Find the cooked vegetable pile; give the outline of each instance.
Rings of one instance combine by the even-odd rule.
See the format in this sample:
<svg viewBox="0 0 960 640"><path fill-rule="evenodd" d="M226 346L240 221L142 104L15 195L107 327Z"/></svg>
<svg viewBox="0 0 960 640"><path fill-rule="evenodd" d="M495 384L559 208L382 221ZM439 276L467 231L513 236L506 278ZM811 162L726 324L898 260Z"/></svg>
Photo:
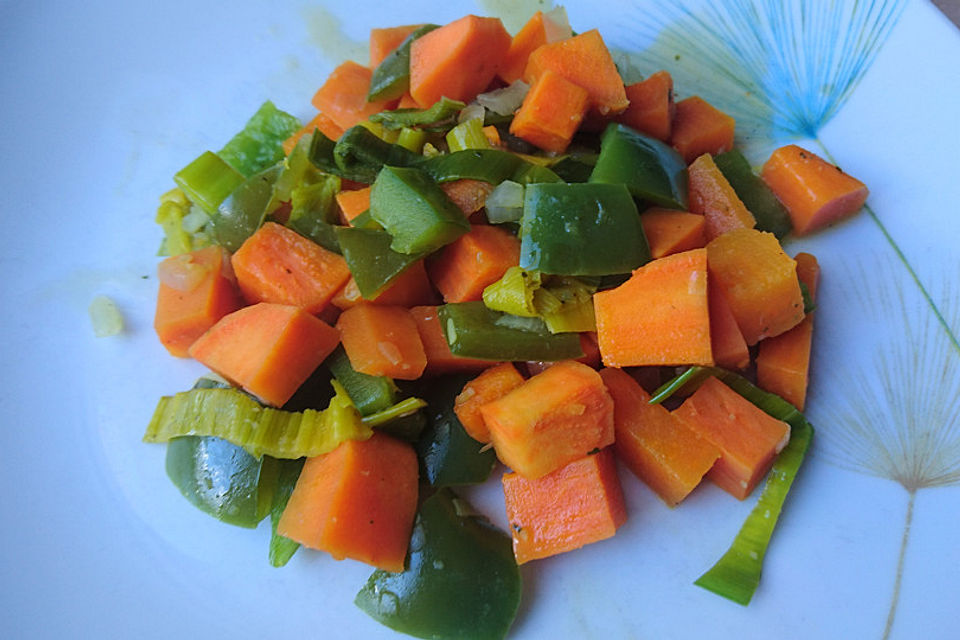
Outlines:
<svg viewBox="0 0 960 640"><path fill-rule="evenodd" d="M162 197L157 219L164 229L155 329L172 356L194 358L217 374L159 402L144 439L167 444L167 474L187 499L224 522L251 528L271 516L270 562L283 566L301 545L376 567L355 603L373 618L398 631L425 638L503 638L511 626L521 594L521 565L612 537L628 516L616 469L622 463L673 508L706 478L742 501L767 477L759 502L726 555L696 583L745 605L756 589L768 540L814 431L803 417L819 267L813 255L785 253L779 239L815 231L860 209L868 192L863 184L799 146L778 148L757 175L734 145L735 121L696 95L675 103L671 77L662 70L626 87L601 36L595 29L573 36L562 9L536 15L512 38L498 19L468 16L446 25L411 25L371 31L369 67L345 61L312 97L318 114L305 125L267 101L219 152L204 152L174 176L177 187ZM499 459L510 532L498 531L449 487L486 482Z"/></svg>

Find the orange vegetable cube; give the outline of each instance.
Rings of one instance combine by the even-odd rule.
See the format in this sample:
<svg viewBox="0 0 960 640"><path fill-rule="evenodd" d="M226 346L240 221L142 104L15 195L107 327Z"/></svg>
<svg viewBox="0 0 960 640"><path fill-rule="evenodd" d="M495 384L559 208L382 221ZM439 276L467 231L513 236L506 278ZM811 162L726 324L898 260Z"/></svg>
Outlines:
<svg viewBox="0 0 960 640"><path fill-rule="evenodd" d="M187 358L190 345L224 316L238 309L243 304L231 269L227 252L219 246L212 246L189 253L167 258L157 267L161 275L154 321L154 328L161 342L172 355Z"/></svg>
<svg viewBox="0 0 960 640"><path fill-rule="evenodd" d="M803 412L808 384L813 331L813 313L807 315L801 323L784 333L760 342L756 361L758 386L782 397ZM819 274L819 266L815 257L806 253L800 253L796 256L798 279L808 287L811 297L815 296Z"/></svg>
<svg viewBox="0 0 960 640"><path fill-rule="evenodd" d="M499 459L518 473L530 478L541 477L594 450L613 444L613 402L596 370L575 361L562 361L550 367L504 396L482 406L480 410Z"/></svg>
<svg viewBox="0 0 960 640"><path fill-rule="evenodd" d="M586 90L571 82L549 69L545 69L539 76L525 97L521 106L510 125L510 133L545 150L560 153L566 149L580 125L587 111L589 100L589 96Z"/></svg>
<svg viewBox="0 0 960 640"><path fill-rule="evenodd" d="M483 443L490 442L490 435L480 411L481 406L487 403L500 398L524 383L524 378L511 363L505 362L487 369L476 378L467 383L455 400L454 410L463 427L472 438Z"/></svg>
<svg viewBox="0 0 960 640"><path fill-rule="evenodd" d="M684 158L688 164L704 153L715 155L732 149L734 140L735 122L733 118L717 109L698 96L693 96L677 103L672 128L670 143Z"/></svg>
<svg viewBox="0 0 960 640"><path fill-rule="evenodd" d="M450 99L469 102L479 93L486 89L499 71L509 49L511 38L499 19L468 15L428 33L413 42L410 55L410 95L420 105L428 107L444 96Z"/></svg>
<svg viewBox="0 0 960 640"><path fill-rule="evenodd" d="M594 295L598 342L603 362L606 366L619 367L653 365L713 364L707 282L707 254L705 249L695 249L651 261L634 271L630 279L618 287Z"/></svg>
<svg viewBox="0 0 960 640"><path fill-rule="evenodd" d="M640 132L665 142L670 138L676 108L673 97L673 80L667 71L658 71L642 81L626 86L625 91L630 104L624 112L618 116L616 120Z"/></svg>
<svg viewBox="0 0 960 640"><path fill-rule="evenodd" d="M704 247L706 243L705 234L705 219L703 215L683 211L654 207L644 211L640 216L645 235L649 245L651 257L655 259L668 255Z"/></svg>
<svg viewBox="0 0 960 640"><path fill-rule="evenodd" d="M663 406L647 404L651 397L633 378L622 370L606 368L599 372L614 402L615 444L618 457L669 506L676 506L698 485L720 456L720 450L688 427Z"/></svg>
<svg viewBox="0 0 960 640"><path fill-rule="evenodd" d="M330 453L307 460L277 527L278 533L308 547L328 552L336 559L351 558L391 572L403 571L417 505L418 493L418 460L411 445L375 432L367 441L347 440Z"/></svg>
<svg viewBox="0 0 960 640"><path fill-rule="evenodd" d="M369 209L370 205L370 199L371 187L368 186L363 188L354 190L342 190L336 194L336 200L342 214L341 219L345 224L349 224L355 218Z"/></svg>
<svg viewBox="0 0 960 640"><path fill-rule="evenodd" d="M344 284L351 275L343 257L325 249L309 239L284 226L269 221L244 242L231 261L241 291L248 303L269 302L299 306L310 313L319 314L334 295Z"/></svg>
<svg viewBox="0 0 960 640"><path fill-rule="evenodd" d="M481 300L484 288L500 279L509 267L518 265L521 242L512 234L502 229L487 225L474 225L470 231L442 249L437 257L429 266L429 272L432 280L446 302L450 303Z"/></svg>
<svg viewBox="0 0 960 640"><path fill-rule="evenodd" d="M372 115L386 109L389 102L385 101L367 102L367 96L371 85L372 69L348 60L337 67L330 75L324 84L313 96L312 104L329 118L341 129L345 130L367 119Z"/></svg>
<svg viewBox="0 0 960 640"><path fill-rule="evenodd" d="M522 77L531 87L548 68L572 83L585 89L589 93L591 111L600 116L613 116L625 110L629 104L623 83L609 50L597 30L593 29L573 37L540 46L531 53Z"/></svg>
<svg viewBox="0 0 960 640"><path fill-rule="evenodd" d="M352 277L348 279L345 285L331 300L331 304L341 309L346 309L361 303L366 303L378 305L391 305L405 307L433 304L437 302L437 296L429 279L423 260L413 263L398 276L382 291L372 299L368 300L363 298L355 281Z"/></svg>
<svg viewBox="0 0 960 640"><path fill-rule="evenodd" d="M768 415L717 379L710 377L673 413L691 428L720 449L720 457L707 476L723 489L741 500L747 497L773 464L774 458L788 442L790 435L789 425Z"/></svg>
<svg viewBox="0 0 960 640"><path fill-rule="evenodd" d="M339 333L321 320L295 306L266 303L260 303L240 309L224 317L192 344L189 350L191 356L231 382L242 387L268 404L279 407L283 405L333 350L340 341Z"/></svg>
<svg viewBox="0 0 960 640"><path fill-rule="evenodd" d="M380 28L371 28L369 40L370 56L369 69L374 69L391 53L414 31L423 25L405 25L396 27Z"/></svg>
<svg viewBox="0 0 960 640"><path fill-rule="evenodd" d="M732 370L746 369L750 361L750 355L748 347L731 309L721 288L715 281L710 280L708 287L711 331L711 342L714 360L717 365Z"/></svg>
<svg viewBox="0 0 960 640"><path fill-rule="evenodd" d="M612 537L620 526L626 521L627 513L612 451L608 448L574 461L547 475L536 479L527 478L517 473L507 473L502 478L508 519L510 523L515 558L519 564L573 550L588 544Z"/></svg>
<svg viewBox="0 0 960 640"><path fill-rule="evenodd" d="M790 216L794 232L799 235L810 233L858 211L863 205L869 192L864 184L818 156L796 145L789 145L775 150L761 170L761 177L773 191L786 208Z"/></svg>
<svg viewBox="0 0 960 640"><path fill-rule="evenodd" d="M704 154L696 158L688 167L689 187L689 207L691 212L703 215L705 219L705 236L708 241L730 230L740 228L755 228L756 222L753 215L746 207L715 163L710 154Z"/></svg>
<svg viewBox="0 0 960 640"><path fill-rule="evenodd" d="M356 371L375 376L384 376L405 380L412 380L420 377L426 365L426 357L415 320L404 307L375 305L363 303L349 308L340 315L336 327L340 331L342 343L351 364Z"/></svg>
<svg viewBox="0 0 960 640"><path fill-rule="evenodd" d="M544 44L561 39L560 27L541 11L537 11L513 38L504 61L498 74L505 83L509 84L521 78L527 63L530 53Z"/></svg>
<svg viewBox="0 0 960 640"><path fill-rule="evenodd" d="M753 229L736 229L720 236L710 242L706 247L710 278L717 283L731 309L747 345L752 345L764 338L781 334L799 323L804 316L802 295L796 273L795 261L785 254L774 234Z"/></svg>

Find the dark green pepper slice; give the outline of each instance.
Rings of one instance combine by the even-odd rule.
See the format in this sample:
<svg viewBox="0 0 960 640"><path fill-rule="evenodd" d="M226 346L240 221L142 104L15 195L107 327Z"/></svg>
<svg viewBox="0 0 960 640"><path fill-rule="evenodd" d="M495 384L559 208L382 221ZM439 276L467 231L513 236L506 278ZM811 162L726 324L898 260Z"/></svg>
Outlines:
<svg viewBox="0 0 960 640"><path fill-rule="evenodd" d="M418 394L426 400L428 405L425 409L429 425L417 444L417 448L425 478L435 487L476 484L486 481L496 461L495 451L469 436L454 411L455 398L474 375L443 377L424 385Z"/></svg>
<svg viewBox="0 0 960 640"><path fill-rule="evenodd" d="M575 275L609 275L629 272L650 260L649 250L635 203L626 187L618 184L574 183L541 184L527 185L521 222L521 242L520 267L550 274Z"/></svg>
<svg viewBox="0 0 960 640"><path fill-rule="evenodd" d="M423 257L423 254L406 254L393 251L390 247L393 240L389 233L381 230L346 227L336 227L336 236L347 264L362 296L367 299L372 299L392 282L412 264Z"/></svg>
<svg viewBox="0 0 960 640"><path fill-rule="evenodd" d="M422 160L422 156L399 145L386 142L375 135L364 127L358 125L347 130L336 143L333 149L333 158L340 175L351 180L368 184L373 183L383 166L406 167Z"/></svg>
<svg viewBox="0 0 960 640"><path fill-rule="evenodd" d="M420 162L417 166L438 183L462 179L474 179L496 184L513 177L516 172L527 163L515 154L493 149L469 149L431 157Z"/></svg>
<svg viewBox="0 0 960 640"><path fill-rule="evenodd" d="M408 568L401 573L391 573L381 570L375 571L355 598L356 605L375 620L399 632L422 638L451 638L481 640L501 639L505 637L516 615L522 591L521 576L513 556L511 538L491 525L448 489L443 489L424 501L417 515L410 546Z"/></svg>
<svg viewBox="0 0 960 640"><path fill-rule="evenodd" d="M413 41L431 31L438 28L438 25L427 24L418 28L408 35L397 48L387 55L373 71L368 98L369 102L392 100L400 97L409 89L410 69L410 49Z"/></svg>
<svg viewBox="0 0 960 640"><path fill-rule="evenodd" d="M415 168L384 166L377 176L370 193L370 214L392 237L390 248L394 251L406 254L418 254L429 253L453 241L470 230L470 225L462 211L428 175Z"/></svg>
<svg viewBox="0 0 960 640"><path fill-rule="evenodd" d="M438 309L439 318L444 335L453 354L465 357L498 361L553 361L577 358L583 356L578 333L551 334L540 318L522 318L494 311L478 301L441 305Z"/></svg>
<svg viewBox="0 0 960 640"><path fill-rule="evenodd" d="M335 224L339 221L335 196L340 191L341 181L339 177L332 175L323 175L315 182L298 186L291 191L291 209L286 226L309 238L329 251L340 253L340 249L335 232Z"/></svg>
<svg viewBox="0 0 960 640"><path fill-rule="evenodd" d="M234 136L218 153L221 158L245 177L249 177L281 161L285 155L281 144L301 127L297 118L279 109L271 101L266 101L248 121L243 129Z"/></svg>
<svg viewBox="0 0 960 640"><path fill-rule="evenodd" d="M589 180L593 183L625 184L633 196L667 208L686 209L688 193L686 164L680 154L659 140L642 134L624 125L611 123L602 134L600 154Z"/></svg>
<svg viewBox="0 0 960 640"><path fill-rule="evenodd" d="M305 459L301 458L292 460L285 460L277 459L276 462L279 466L277 485L273 498L270 514L271 520L271 537L269 545L269 560L272 566L281 567L285 565L299 548L300 544L277 533L277 527L280 519L300 475Z"/></svg>
<svg viewBox="0 0 960 640"><path fill-rule="evenodd" d="M326 363L333 375L344 388L359 412L365 416L385 409L393 405L396 401L396 393L397 389L392 379L386 376L374 376L358 372L353 368L342 346L340 346L327 358Z"/></svg>
<svg viewBox="0 0 960 640"><path fill-rule="evenodd" d="M243 243L248 238L260 228L266 216L268 204L272 198L274 185L282 170L281 165L277 164L248 178L240 185L220 204L216 213L210 217L211 234L215 242L231 252L237 251Z"/></svg>
<svg viewBox="0 0 960 640"><path fill-rule="evenodd" d="M734 149L714 157L715 163L749 211L754 215L757 229L773 233L779 240L787 235L792 229L789 213L762 179L753 173L748 161L739 150Z"/></svg>
<svg viewBox="0 0 960 640"><path fill-rule="evenodd" d="M426 132L443 132L456 124L456 117L466 105L462 102L443 97L427 109L407 108L381 112L370 117L370 121L377 123L389 130L393 130L405 128L414 128L426 135Z"/></svg>
<svg viewBox="0 0 960 640"><path fill-rule="evenodd" d="M278 469L274 459L264 455L258 459L246 452L243 448L216 437L200 436L187 436L172 439L168 444L166 456L167 475L184 496L198 508L224 522L253 529L269 513Z"/></svg>

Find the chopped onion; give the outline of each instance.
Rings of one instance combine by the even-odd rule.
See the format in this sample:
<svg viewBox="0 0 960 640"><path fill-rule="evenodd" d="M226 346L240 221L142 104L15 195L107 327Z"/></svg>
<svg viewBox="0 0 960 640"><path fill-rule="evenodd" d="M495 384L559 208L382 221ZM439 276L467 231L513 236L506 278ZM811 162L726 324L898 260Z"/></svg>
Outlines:
<svg viewBox="0 0 960 640"><path fill-rule="evenodd" d="M521 80L517 80L507 87L495 90L487 93L479 94L476 99L479 104L493 112L499 115L512 115L521 105L530 87L526 83Z"/></svg>
<svg viewBox="0 0 960 640"><path fill-rule="evenodd" d="M206 225L209 220L209 216L202 209L195 205L190 207L190 212L182 218L181 226L184 231L191 234L200 231Z"/></svg>
<svg viewBox="0 0 960 640"><path fill-rule="evenodd" d="M544 28L547 44L572 37L572 31L566 11L564 7L559 6L543 14L544 19Z"/></svg>
<svg viewBox="0 0 960 640"><path fill-rule="evenodd" d="M158 267L158 277L161 283L178 291L185 292L193 291L208 274L208 269L205 265L195 262L190 254L182 254L163 261Z"/></svg>
<svg viewBox="0 0 960 640"><path fill-rule="evenodd" d="M522 215L524 195L524 186L516 182L506 180L493 189L487 198L485 203L487 219L491 223L515 222L519 221Z"/></svg>
<svg viewBox="0 0 960 640"><path fill-rule="evenodd" d="M482 121L485 117L485 109L481 104L471 103L463 109L460 112L458 116L458 123L463 123L469 120L478 118Z"/></svg>
<svg viewBox="0 0 960 640"><path fill-rule="evenodd" d="M106 337L120 334L123 331L124 323L122 315L116 304L109 297L102 295L97 295L91 302L88 308L88 312L90 317L94 332L96 337Z"/></svg>

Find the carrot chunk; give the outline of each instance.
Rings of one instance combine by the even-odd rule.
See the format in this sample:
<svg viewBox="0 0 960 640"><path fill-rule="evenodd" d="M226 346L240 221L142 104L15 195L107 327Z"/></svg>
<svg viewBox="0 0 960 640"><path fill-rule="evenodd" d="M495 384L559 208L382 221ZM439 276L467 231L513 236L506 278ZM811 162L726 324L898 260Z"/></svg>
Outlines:
<svg viewBox="0 0 960 640"><path fill-rule="evenodd" d="M419 260L408 267L398 276L381 292L372 299L368 300L363 298L355 281L352 277L348 279L345 285L331 300L331 304L341 309L346 309L361 303L366 303L380 305L392 305L408 308L413 306L433 304L437 302L437 296L427 274L423 261Z"/></svg>
<svg viewBox="0 0 960 640"><path fill-rule="evenodd" d="M864 184L818 156L796 145L789 145L776 150L762 168L761 177L788 210L795 234L802 235L813 232L838 220L855 213L863 206L869 192Z"/></svg>
<svg viewBox="0 0 960 640"><path fill-rule="evenodd" d="M403 571L417 505L418 489L418 464L416 454L410 445L379 432L366 440L347 440L328 454L307 459L277 527L279 534L312 548L328 552L336 559L351 558L391 572Z"/></svg>
<svg viewBox="0 0 960 640"><path fill-rule="evenodd" d="M713 364L710 334L707 277L707 254L705 249L696 249L654 260L634 271L630 279L618 287L594 295L598 342L603 364L615 367L657 365Z"/></svg>
<svg viewBox="0 0 960 640"><path fill-rule="evenodd" d="M613 443L613 403L596 371L576 361L562 361L546 369L506 395L482 406L480 410L499 459L518 473L531 478L541 477L594 450Z"/></svg>
<svg viewBox="0 0 960 640"><path fill-rule="evenodd" d="M343 312L338 319L336 327L340 332L343 345L351 364L356 371L370 375L412 380L420 377L426 365L426 357L415 320L404 307L359 304Z"/></svg>
<svg viewBox="0 0 960 640"><path fill-rule="evenodd" d="M641 221L650 249L651 257L655 259L676 253L704 247L706 243L705 234L705 220L704 216L688 212L655 207L646 210L641 215Z"/></svg>
<svg viewBox="0 0 960 640"><path fill-rule="evenodd" d="M410 65L410 95L419 105L428 106L445 96L450 99L468 102L487 87L496 75L505 59L511 39L499 19L468 15L428 33L414 41L411 46Z"/></svg>
<svg viewBox="0 0 960 640"><path fill-rule="evenodd" d="M301 138L308 135L312 135L316 129L332 140L337 140L345 131L326 115L321 112L312 119L283 142L282 146L285 154L289 155Z"/></svg>
<svg viewBox="0 0 960 640"><path fill-rule="evenodd" d="M538 10L512 39L504 61L498 74L505 83L509 84L521 78L525 68L530 54L539 47L554 40L558 29L551 19Z"/></svg>
<svg viewBox="0 0 960 640"><path fill-rule="evenodd" d="M449 303L481 300L484 288L500 279L508 268L519 263L520 241L507 231L488 225L474 225L470 231L442 249L438 257L428 266L431 279L443 296L444 300Z"/></svg>
<svg viewBox="0 0 960 640"><path fill-rule="evenodd" d="M808 386L813 326L813 313L807 315L801 323L783 334L761 341L756 360L758 386L782 397L794 405L798 410L803 411ZM819 274L819 266L815 257L806 253L798 253L796 258L798 279L806 285L811 296L815 296Z"/></svg>
<svg viewBox="0 0 960 640"><path fill-rule="evenodd" d="M545 150L560 153L566 149L580 125L588 107L588 94L586 90L566 80L562 76L546 68L539 76L528 93L510 125L510 133Z"/></svg>
<svg viewBox="0 0 960 640"><path fill-rule="evenodd" d="M719 486L739 499L745 499L773 464L774 457L787 444L790 434L789 425L768 415L715 378L711 377L673 413L691 428L720 449L720 457L707 476Z"/></svg>
<svg viewBox="0 0 960 640"><path fill-rule="evenodd" d="M339 333L327 324L296 306L267 303L259 303L241 309L224 317L193 343L189 350L191 356L225 378L238 385L272 406L282 406L334 349L340 341Z"/></svg>
<svg viewBox="0 0 960 640"><path fill-rule="evenodd" d="M644 80L625 87L625 92L630 104L624 112L618 116L616 120L641 132L665 142L670 138L676 109L673 97L673 83L671 75L665 71L658 71Z"/></svg>
<svg viewBox="0 0 960 640"><path fill-rule="evenodd" d="M325 114L340 128L345 130L367 119L372 115L386 109L389 102L383 101L368 102L367 97L370 87L372 75L371 69L352 61L346 61L336 68L329 76L324 84L315 94L312 100L312 105Z"/></svg>
<svg viewBox="0 0 960 640"><path fill-rule="evenodd" d="M524 378L511 363L505 362L487 369L476 378L467 383L455 400L454 410L463 427L472 438L483 443L490 442L490 435L480 411L480 407L487 403L500 398L524 383Z"/></svg>
<svg viewBox="0 0 960 640"><path fill-rule="evenodd" d="M750 358L749 349L732 311L720 286L711 279L708 285L711 334L711 344L715 363L719 366L733 370L745 369L749 364Z"/></svg>
<svg viewBox="0 0 960 640"><path fill-rule="evenodd" d="M705 220L705 236L708 241L730 230L740 228L754 228L756 224L754 217L743 203L716 164L710 154L706 153L696 158L688 167L689 191L689 205L691 213L702 214Z"/></svg>
<svg viewBox="0 0 960 640"><path fill-rule="evenodd" d="M598 31L594 29L570 38L540 46L530 54L523 76L524 80L532 86L548 68L570 82L583 88L588 92L591 111L600 116L613 116L625 110L629 104L622 80L607 47Z"/></svg>
<svg viewBox="0 0 960 640"><path fill-rule="evenodd" d="M240 308L242 301L231 269L227 252L219 246L214 246L165 259L158 268L161 275L154 321L154 327L160 341L173 356L187 357L190 345L224 316Z"/></svg>
<svg viewBox="0 0 960 640"><path fill-rule="evenodd" d="M735 122L733 118L717 109L698 96L693 96L677 103L672 128L670 143L684 158L688 164L705 152L715 155L729 150L733 147Z"/></svg>
<svg viewBox="0 0 960 640"><path fill-rule="evenodd" d="M374 28L370 30L369 44L370 54L369 69L374 69L391 53L414 31L424 25L404 25L395 27L381 28Z"/></svg>
<svg viewBox="0 0 960 640"><path fill-rule="evenodd" d="M341 256L325 249L290 229L272 222L267 222L244 242L231 261L241 291L248 302L271 302L300 306L310 313L320 313L334 295L344 284L350 276L349 268Z"/></svg>
<svg viewBox="0 0 960 640"><path fill-rule="evenodd" d="M513 539L514 556L519 564L573 550L588 544L612 537L620 526L626 521L627 513L612 451L608 448L572 462L549 474L536 479L531 479L514 472L505 474L502 479L507 513Z"/></svg>
<svg viewBox="0 0 960 640"><path fill-rule="evenodd" d="M599 372L614 402L615 436L616 451L620 459L669 506L676 506L698 485L720 456L720 450L688 427L663 406L648 404L650 396L633 378L622 370L606 368Z"/></svg>
<svg viewBox="0 0 960 640"><path fill-rule="evenodd" d="M795 261L785 254L774 234L753 229L737 229L719 236L707 245L709 276L718 284L730 307L747 344L751 346L764 338L781 334L799 323L804 317L802 295L796 273Z"/></svg>
<svg viewBox="0 0 960 640"><path fill-rule="evenodd" d="M493 361L469 358L456 355L451 352L439 320L437 307L433 305L424 305L411 308L410 313L416 322L419 334L423 344L427 360L425 375L435 375L456 372L480 371L498 363Z"/></svg>
<svg viewBox="0 0 960 640"><path fill-rule="evenodd" d="M343 190L337 193L335 197L342 214L341 218L344 223L348 224L355 218L369 209L370 205L370 198L371 188L370 186L354 190Z"/></svg>

